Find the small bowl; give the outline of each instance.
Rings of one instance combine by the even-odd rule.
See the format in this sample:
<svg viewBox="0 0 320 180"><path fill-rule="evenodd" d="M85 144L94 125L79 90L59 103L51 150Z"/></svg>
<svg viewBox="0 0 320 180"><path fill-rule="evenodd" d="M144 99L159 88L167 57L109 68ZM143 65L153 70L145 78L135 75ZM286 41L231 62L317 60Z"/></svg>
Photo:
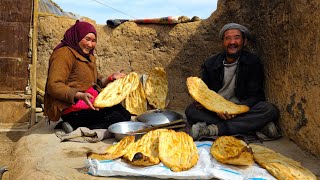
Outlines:
<svg viewBox="0 0 320 180"><path fill-rule="evenodd" d="M136 131L150 127L147 123L130 121L123 121L125 122L121 122L115 123L113 124L108 127L108 131L114 134L115 135L115 139L120 141L123 138L130 135L134 135L136 139L138 139L144 135L146 133L129 133L132 132Z"/></svg>

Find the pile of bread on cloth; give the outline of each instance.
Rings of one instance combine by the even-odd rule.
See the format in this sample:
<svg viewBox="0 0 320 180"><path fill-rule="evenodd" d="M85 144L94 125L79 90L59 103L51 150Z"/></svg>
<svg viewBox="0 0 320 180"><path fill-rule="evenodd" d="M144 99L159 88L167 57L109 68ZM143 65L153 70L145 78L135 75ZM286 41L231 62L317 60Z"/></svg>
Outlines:
<svg viewBox="0 0 320 180"><path fill-rule="evenodd" d="M191 136L184 132L165 129L156 129L145 134L140 139L136 140L134 136L126 136L120 141L108 147L103 154L91 152L87 154L88 158L100 160L113 160L121 157L127 163L138 166L150 166L159 164L161 162L174 172L187 171L197 164L199 157L197 148ZM221 136L215 140L211 147L210 152L215 159L221 163L239 166L250 166L255 162L263 168L264 168L277 179L316 179L316 177L312 172L305 168L298 162L263 146L256 144L247 144L243 141L231 136ZM124 101L126 109L131 113L137 115L144 113L147 109L147 103L156 108L165 108L168 91L168 85L167 76L165 70L160 67L152 68L144 87L141 82L138 74L134 72L130 73L125 77L108 84L102 91L95 100L94 106L99 107L109 107ZM226 100L215 92L209 89L203 81L197 77L187 77L187 83L188 91L193 98L209 110L216 112L223 112L228 111L229 114L237 114L249 111L248 107L242 105L238 105Z"/></svg>

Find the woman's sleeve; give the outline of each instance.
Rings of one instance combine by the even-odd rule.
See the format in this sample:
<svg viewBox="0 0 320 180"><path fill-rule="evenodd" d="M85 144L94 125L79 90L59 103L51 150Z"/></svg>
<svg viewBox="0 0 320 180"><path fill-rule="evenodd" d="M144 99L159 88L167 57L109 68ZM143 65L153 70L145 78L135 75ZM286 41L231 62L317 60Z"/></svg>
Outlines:
<svg viewBox="0 0 320 180"><path fill-rule="evenodd" d="M73 56L73 55L70 51L70 55L66 55L66 51L60 50L60 52L59 49L54 52L50 58L50 62L49 66L47 84L47 91L50 95L51 96L59 100L69 103L73 103L74 101L74 97L78 89L67 86L66 83L70 75L75 58L69 58Z"/></svg>

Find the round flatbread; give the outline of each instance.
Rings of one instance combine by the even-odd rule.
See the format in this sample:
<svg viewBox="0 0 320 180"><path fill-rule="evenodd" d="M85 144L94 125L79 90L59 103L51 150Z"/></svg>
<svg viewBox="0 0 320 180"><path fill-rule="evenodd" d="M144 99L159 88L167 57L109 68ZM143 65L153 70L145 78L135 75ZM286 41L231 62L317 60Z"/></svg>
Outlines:
<svg viewBox="0 0 320 180"><path fill-rule="evenodd" d="M135 140L135 136L126 136L119 142L107 148L106 152L101 154L97 153L89 152L87 155L88 158L100 160L111 160L119 158L123 156L133 144Z"/></svg>
<svg viewBox="0 0 320 180"><path fill-rule="evenodd" d="M220 162L225 164L240 165L251 165L254 163L253 158L252 152L251 150L244 141L238 139L232 136L222 136L218 138L217 138L211 147L210 152L216 160Z"/></svg>
<svg viewBox="0 0 320 180"><path fill-rule="evenodd" d="M139 77L137 73L133 72L131 72L123 78L116 80L115 81L108 84L99 94L96 98L94 102L94 107L100 108L111 107L117 104L118 104L126 98L128 94L129 94L137 88L139 84Z"/></svg>
<svg viewBox="0 0 320 180"><path fill-rule="evenodd" d="M125 102L125 106L128 111L132 114L137 115L139 115L147 111L147 101L145 93L143 86L141 82L139 82L139 84L136 90L133 91L126 97Z"/></svg>
<svg viewBox="0 0 320 180"><path fill-rule="evenodd" d="M147 81L146 79L145 90L146 96L149 104L158 109L162 109L166 107L166 103L168 92L168 82L166 73L163 67L157 67L153 69L152 69L148 76Z"/></svg>
<svg viewBox="0 0 320 180"><path fill-rule="evenodd" d="M248 112L250 108L248 106L244 105L238 105L232 102L227 100L220 95L218 94L214 91L210 90L207 86L200 78L196 77L188 77L187 80L187 84L188 90L191 96L198 102L207 109L214 112L221 113L223 114L227 112L230 115L240 114L243 113Z"/></svg>
<svg viewBox="0 0 320 180"><path fill-rule="evenodd" d="M190 169L197 164L199 158L198 151L192 137L191 137L187 134L184 132L176 132L172 130L168 130L170 131L164 132L162 133L159 138L159 157L162 163L173 171L176 172L185 171Z"/></svg>

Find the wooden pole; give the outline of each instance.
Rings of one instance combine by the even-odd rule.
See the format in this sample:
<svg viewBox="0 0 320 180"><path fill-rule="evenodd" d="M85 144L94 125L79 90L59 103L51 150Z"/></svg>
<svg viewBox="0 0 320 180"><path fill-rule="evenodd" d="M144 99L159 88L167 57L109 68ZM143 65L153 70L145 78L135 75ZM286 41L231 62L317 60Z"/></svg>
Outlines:
<svg viewBox="0 0 320 180"><path fill-rule="evenodd" d="M36 103L37 87L36 78L37 58L37 42L38 35L37 37L38 31L38 0L33 0L33 25L32 30L33 28L32 39L32 65L30 70L31 76L30 75L31 87L31 116L30 125L28 126L32 127L35 124L36 120Z"/></svg>

